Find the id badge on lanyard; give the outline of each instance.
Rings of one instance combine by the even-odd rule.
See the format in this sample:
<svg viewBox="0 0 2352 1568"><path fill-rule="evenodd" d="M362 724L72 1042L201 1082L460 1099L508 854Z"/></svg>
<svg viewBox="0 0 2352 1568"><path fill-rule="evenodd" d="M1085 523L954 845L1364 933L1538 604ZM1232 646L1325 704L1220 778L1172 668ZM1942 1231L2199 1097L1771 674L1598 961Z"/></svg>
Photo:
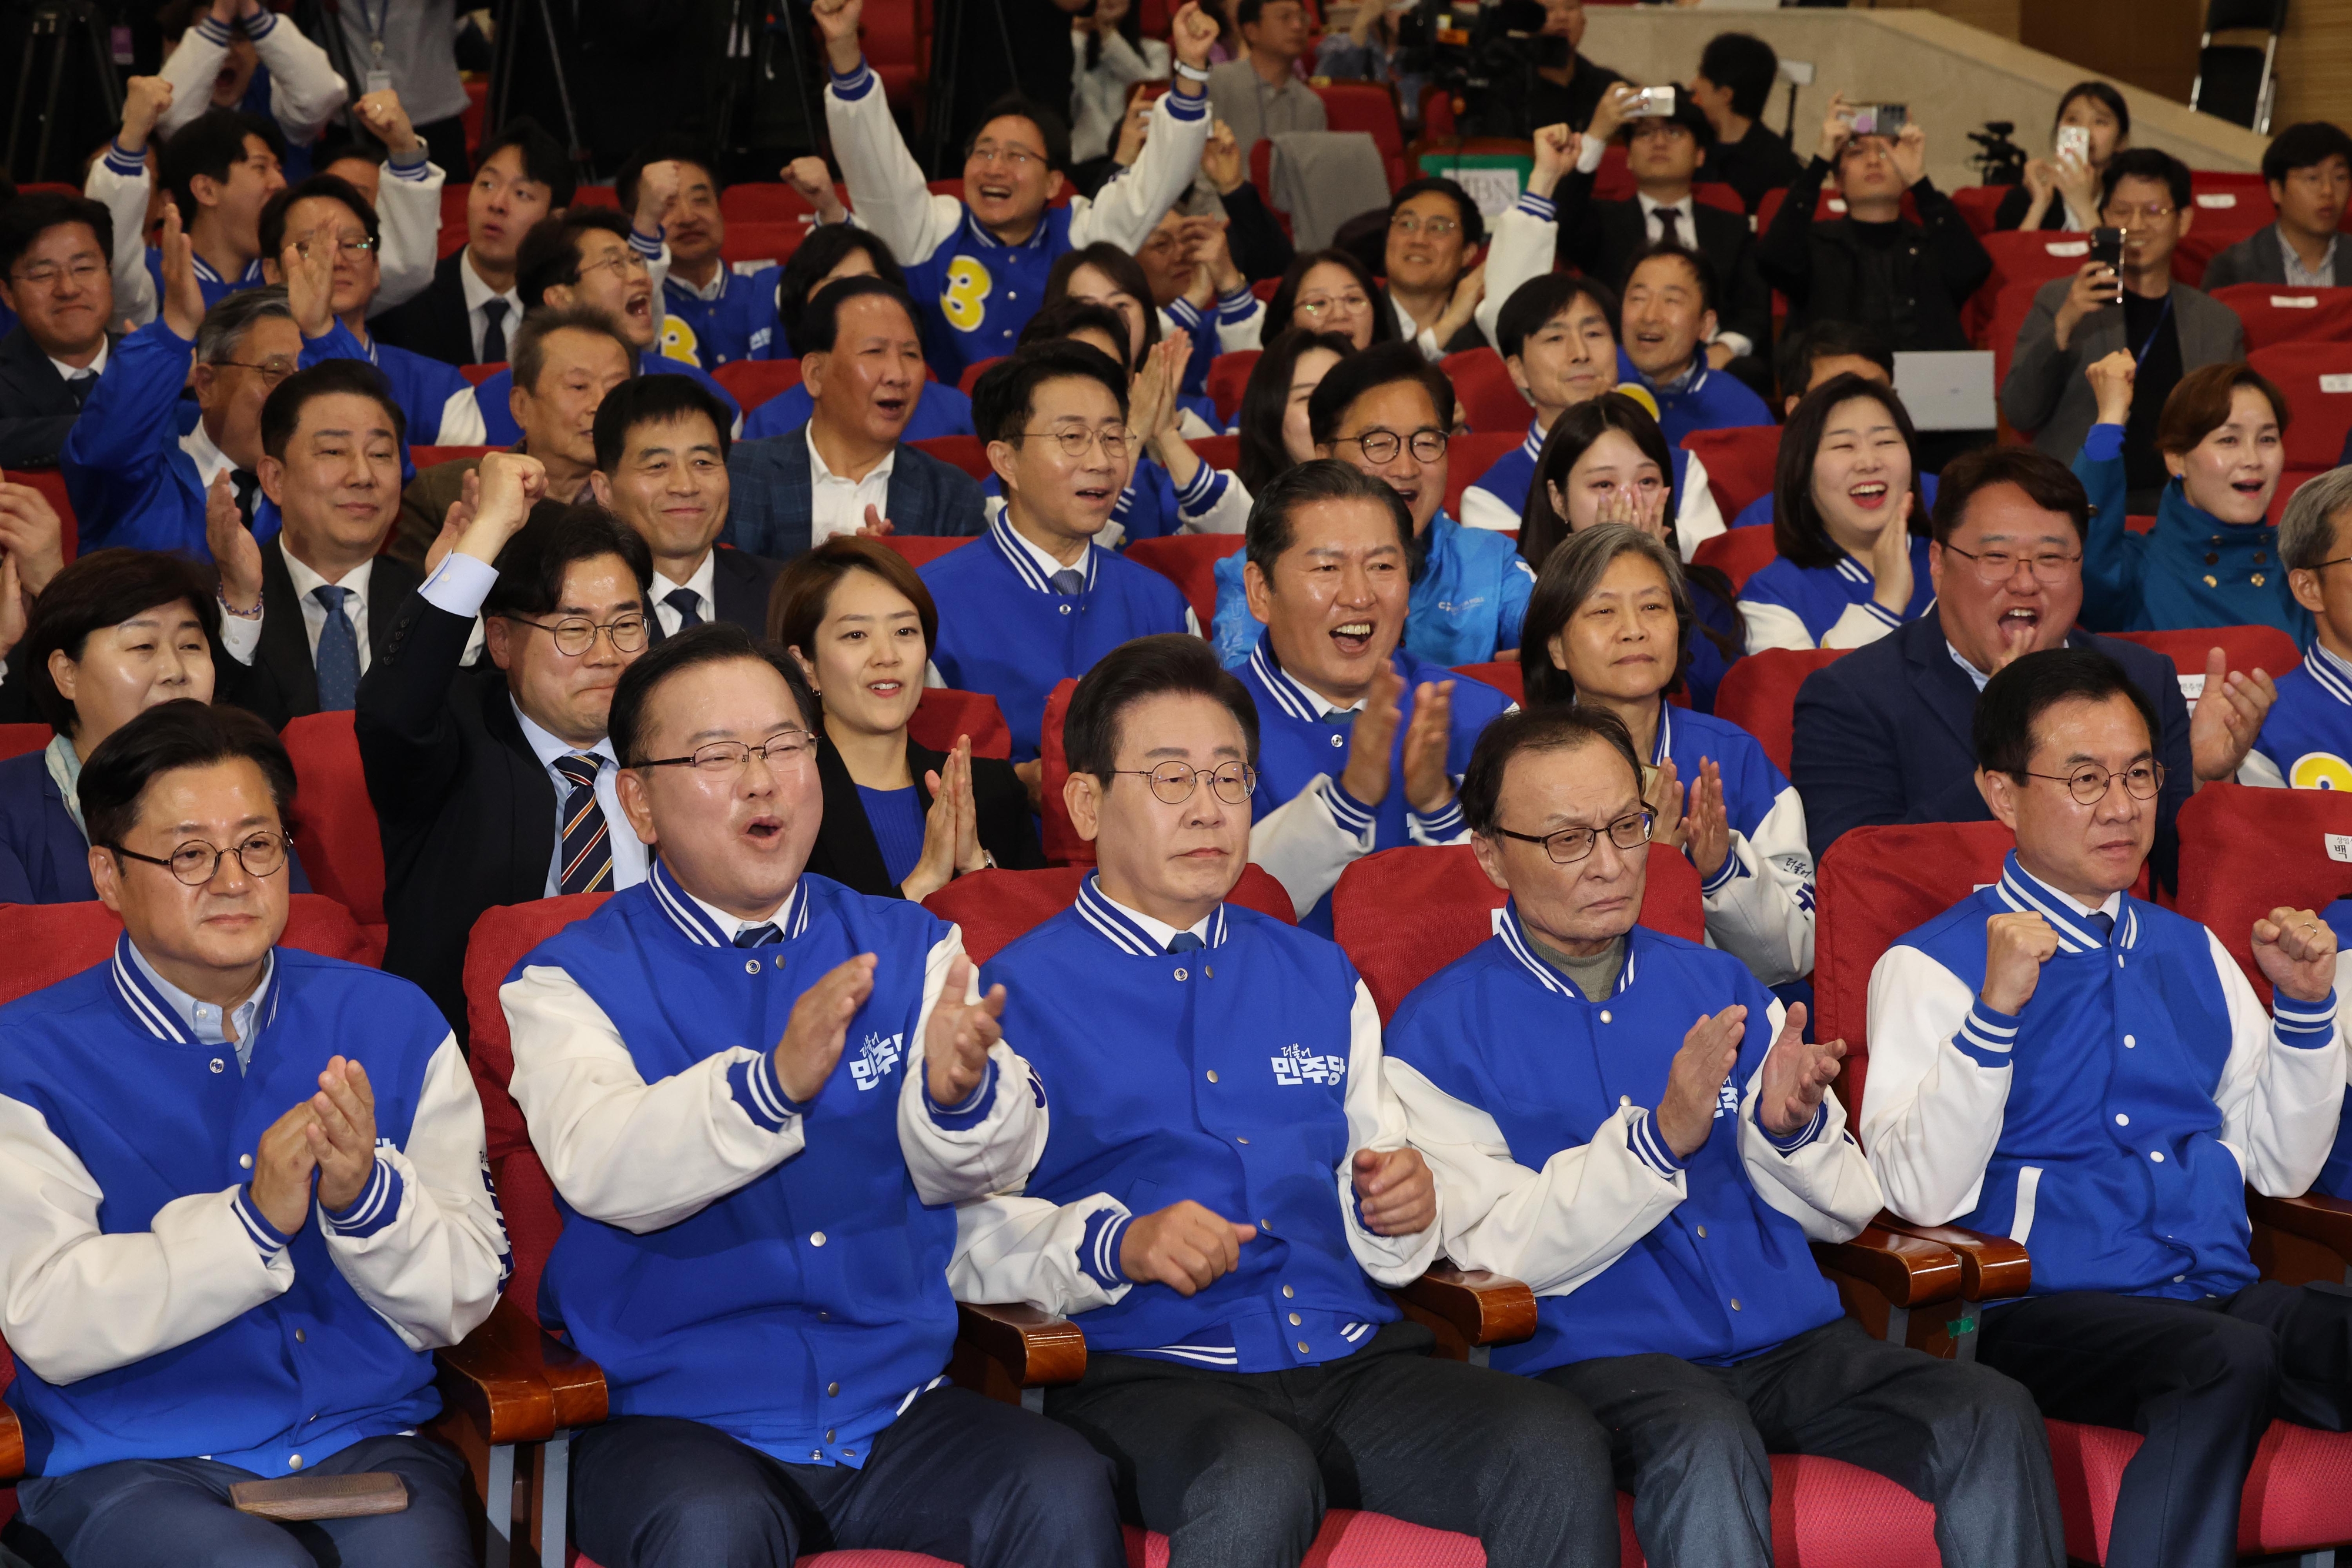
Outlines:
<svg viewBox="0 0 2352 1568"><path fill-rule="evenodd" d="M386 63L383 33L389 20L391 0L385 0L379 11L362 3L360 9L362 24L368 36L369 65L365 74L365 92L370 93L393 89L394 82Z"/></svg>

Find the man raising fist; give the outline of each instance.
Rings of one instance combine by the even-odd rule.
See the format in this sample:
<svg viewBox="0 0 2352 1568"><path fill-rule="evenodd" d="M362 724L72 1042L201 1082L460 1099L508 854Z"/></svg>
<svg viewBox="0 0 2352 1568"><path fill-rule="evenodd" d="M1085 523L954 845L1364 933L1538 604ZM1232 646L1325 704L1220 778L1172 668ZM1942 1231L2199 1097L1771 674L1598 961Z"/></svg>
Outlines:
<svg viewBox="0 0 2352 1568"><path fill-rule="evenodd" d="M2137 1428L2147 1438L2123 1473L2110 1562L2221 1563L2233 1559L2242 1485L2257 1443L2273 1416L2340 1431L2352 1393L2337 1350L2352 1325L2352 1300L2331 1285L2296 1289L2262 1281L2249 1254L2245 1192L2301 1196L2319 1174L2337 1134L2345 1082L2344 1045L2335 1015L2335 936L2311 911L2277 907L2252 926L2252 962L2274 994L2268 1012L2217 934L2130 893L2150 851L2165 780L2152 703L2116 663L2089 649L2025 653L1990 677L1974 716L1978 789L2017 841L2000 880L1898 941L1879 962L1869 988L1872 1064L1859 1122L1889 1207L1907 1219L2009 1235L2032 1253L2031 1295L1984 1311L1977 1359L2025 1385L2048 1417Z"/></svg>

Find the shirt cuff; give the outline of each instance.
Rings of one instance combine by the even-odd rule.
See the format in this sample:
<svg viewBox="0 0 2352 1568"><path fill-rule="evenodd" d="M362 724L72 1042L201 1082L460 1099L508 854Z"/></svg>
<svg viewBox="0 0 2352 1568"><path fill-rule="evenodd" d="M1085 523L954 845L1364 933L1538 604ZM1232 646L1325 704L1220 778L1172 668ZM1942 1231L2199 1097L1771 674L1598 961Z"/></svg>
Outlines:
<svg viewBox="0 0 2352 1568"><path fill-rule="evenodd" d="M1376 825L1376 809L1360 802L1348 793L1335 776L1327 779L1324 793L1325 802L1335 821L1342 831L1360 838L1369 835Z"/></svg>
<svg viewBox="0 0 2352 1568"><path fill-rule="evenodd" d="M2011 1051L2019 1030L2019 1016L1998 1012L1979 998L1974 1001L1953 1039L1953 1044L1979 1065L1991 1070L2011 1065Z"/></svg>
<svg viewBox="0 0 2352 1568"><path fill-rule="evenodd" d="M352 1204L341 1211L320 1209L325 1227L334 1234L359 1240L379 1232L395 1218L399 1210L404 1185L398 1170L388 1161L377 1156L370 1179Z"/></svg>
<svg viewBox="0 0 2352 1568"><path fill-rule="evenodd" d="M628 243L640 257L650 263L660 259L664 247L664 236L661 233L649 237L638 232L633 223L628 237Z"/></svg>
<svg viewBox="0 0 2352 1568"><path fill-rule="evenodd" d="M1644 1109L1637 1112L1628 1129L1628 1145L1638 1158L1660 1176L1669 1178L1684 1170L1683 1162L1673 1155L1657 1133L1650 1112Z"/></svg>
<svg viewBox="0 0 2352 1568"><path fill-rule="evenodd" d="M232 1199L232 1209L257 1250L264 1266L273 1263L289 1244L291 1239L281 1232L263 1216L252 1197L250 1184L237 1189Z"/></svg>
<svg viewBox="0 0 2352 1568"><path fill-rule="evenodd" d="M846 102L859 100L874 89L878 79L862 56L857 66L852 72L846 74L833 72L828 66L830 90L834 96Z"/></svg>
<svg viewBox="0 0 2352 1568"><path fill-rule="evenodd" d="M1582 141L1575 172L1587 174L1596 173L1602 163L1609 143L1606 140L1587 136Z"/></svg>
<svg viewBox="0 0 2352 1568"><path fill-rule="evenodd" d="M2331 1042L2335 1033L2336 1002L2333 989L2320 1002L2305 1003L2273 991L2273 1025L2280 1044L2304 1049L2318 1048Z"/></svg>
<svg viewBox="0 0 2352 1568"><path fill-rule="evenodd" d="M1080 1270L1108 1292L1130 1282L1121 1270L1118 1262L1125 1232L1134 1218L1116 1208L1106 1207L1090 1214L1078 1248L1077 1260Z"/></svg>
<svg viewBox="0 0 2352 1568"><path fill-rule="evenodd" d="M1859 607L1867 613L1880 620L1891 629L1899 629L1904 623L1900 616L1879 604L1874 600L1860 601Z"/></svg>
<svg viewBox="0 0 2352 1568"><path fill-rule="evenodd" d="M477 616L499 576L495 568L469 555L453 550L417 591L428 603L449 613L470 618Z"/></svg>
<svg viewBox="0 0 2352 1568"><path fill-rule="evenodd" d="M2082 455L2094 462L2109 462L2122 457L2126 427L2118 424L2095 423L2086 434L2082 449Z"/></svg>
<svg viewBox="0 0 2352 1568"><path fill-rule="evenodd" d="M1174 78L1179 87L1189 86L1194 89L1190 95L1174 89L1163 95L1161 99L1171 118L1183 121L1199 121L1207 119L1208 102L1204 84L1192 83L1180 76Z"/></svg>
<svg viewBox="0 0 2352 1568"><path fill-rule="evenodd" d="M998 1065L992 1058L988 1061L982 1081L973 1092L956 1107L941 1107L930 1096L926 1083L923 1093L924 1105L934 1124L944 1131L954 1132L968 1131L984 1120L992 1108L998 1082Z"/></svg>
<svg viewBox="0 0 2352 1568"><path fill-rule="evenodd" d="M793 1117L806 1114L810 1103L796 1102L784 1092L774 1074L772 1052L762 1052L753 1059L737 1061L729 1068L728 1078L734 1099L756 1125L772 1134L781 1132Z"/></svg>
<svg viewBox="0 0 2352 1568"><path fill-rule="evenodd" d="M1792 1135L1784 1138L1770 1132L1762 1123L1759 1114L1756 1119L1757 1129L1765 1140L1784 1155L1795 1153L1816 1140L1826 1127L1828 1117L1826 1103L1817 1104L1814 1114L1804 1126Z"/></svg>
<svg viewBox="0 0 2352 1568"><path fill-rule="evenodd" d="M1180 297L1164 307L1170 319L1189 334L1198 327L1202 319L1201 311L1188 299Z"/></svg>
<svg viewBox="0 0 2352 1568"><path fill-rule="evenodd" d="M1412 809L1409 813L1427 838L1441 841L1449 840L1462 832L1465 824L1458 795L1437 811L1426 813Z"/></svg>
<svg viewBox="0 0 2352 1568"><path fill-rule="evenodd" d="M220 639L224 651L239 664L251 667L257 654L258 644L266 620L266 595L264 615L251 618L231 614L223 614L220 619Z"/></svg>
<svg viewBox="0 0 2352 1568"><path fill-rule="evenodd" d="M233 35L230 28L207 12L196 25L195 29L199 37L205 41L225 48L231 43ZM265 10L261 15L267 16L271 14ZM257 33L250 36L257 37Z"/></svg>
<svg viewBox="0 0 2352 1568"><path fill-rule="evenodd" d="M1221 473L1207 462L1198 464L1193 476L1177 496L1179 511L1189 516L1199 516L1221 496L1224 487Z"/></svg>

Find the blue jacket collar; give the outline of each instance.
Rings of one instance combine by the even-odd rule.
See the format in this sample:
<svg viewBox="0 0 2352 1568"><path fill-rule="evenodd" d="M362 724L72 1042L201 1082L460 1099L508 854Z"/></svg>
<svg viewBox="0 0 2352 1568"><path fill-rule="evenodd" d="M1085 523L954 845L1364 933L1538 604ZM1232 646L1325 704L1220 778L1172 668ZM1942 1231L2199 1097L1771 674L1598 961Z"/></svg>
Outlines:
<svg viewBox="0 0 2352 1568"><path fill-rule="evenodd" d="M1080 920L1128 956L1152 957L1164 956L1164 946L1098 889L1098 873L1089 872L1083 881L1074 907ZM1228 929L1224 905L1221 903L1210 919L1206 940L1208 948L1222 947L1227 940Z"/></svg>
<svg viewBox="0 0 2352 1568"><path fill-rule="evenodd" d="M1545 988L1580 1002L1589 1000L1567 977L1536 952L1524 933L1514 898L1497 915L1496 936L1512 956ZM1627 933L1624 962L1615 983L1615 993L1622 993L1633 984L1636 968L1636 926Z"/></svg>
<svg viewBox="0 0 2352 1568"><path fill-rule="evenodd" d="M990 528L989 538L1026 587L1037 592L1050 594L1055 592L1024 542L1015 535L1009 521L1009 508L1001 510ZM1082 558L1086 591L1091 591L1096 583L1099 548L1090 543Z"/></svg>
<svg viewBox="0 0 2352 1568"><path fill-rule="evenodd" d="M2005 857L2001 879L1996 886L1997 896L2013 912L2040 914L2057 933L2061 951L2073 954L2098 951L2109 946L2109 941L2102 940L2059 892L2023 870L2014 849ZM2139 925L2133 896L2127 892L2122 894L2112 944L2126 949L2135 947Z"/></svg>
<svg viewBox="0 0 2352 1568"><path fill-rule="evenodd" d="M166 997L145 972L126 932L120 936L110 962L110 976L118 998L135 1022L156 1039L184 1046L200 1043L181 1006ZM280 972L273 951L253 1015L260 1030L273 1024L281 995Z"/></svg>
<svg viewBox="0 0 2352 1568"><path fill-rule="evenodd" d="M682 887L657 857L652 866L646 883L657 905L691 945L725 949L733 946L734 932L723 929ZM787 941L795 939L804 933L810 917L805 873L774 918Z"/></svg>

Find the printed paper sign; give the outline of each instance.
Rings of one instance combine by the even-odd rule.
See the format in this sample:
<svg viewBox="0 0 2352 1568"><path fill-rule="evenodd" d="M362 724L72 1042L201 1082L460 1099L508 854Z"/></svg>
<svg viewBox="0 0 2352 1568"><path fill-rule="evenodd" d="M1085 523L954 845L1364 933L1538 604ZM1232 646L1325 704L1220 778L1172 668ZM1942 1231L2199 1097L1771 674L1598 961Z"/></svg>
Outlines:
<svg viewBox="0 0 2352 1568"><path fill-rule="evenodd" d="M2338 862L2352 862L2352 835L2330 833L2323 835L2328 858Z"/></svg>
<svg viewBox="0 0 2352 1568"><path fill-rule="evenodd" d="M2315 295L2273 295L2269 297L2270 307L2276 308L2316 308L2319 302Z"/></svg>
<svg viewBox="0 0 2352 1568"><path fill-rule="evenodd" d="M1461 168L1454 176L1469 193L1483 215L1493 216L1510 209L1520 194L1520 179L1517 170L1507 168Z"/></svg>
<svg viewBox="0 0 2352 1568"><path fill-rule="evenodd" d="M2062 241L2048 243L2045 247L2048 255L2067 257L2088 256L2090 247L2087 241Z"/></svg>
<svg viewBox="0 0 2352 1568"><path fill-rule="evenodd" d="M2324 393L2337 394L2352 392L2352 373L2322 374L2319 378L2319 387Z"/></svg>
<svg viewBox="0 0 2352 1568"><path fill-rule="evenodd" d="M2178 678L2181 693L2192 716L2205 688L2206 677L2203 673L2179 674Z"/></svg>

